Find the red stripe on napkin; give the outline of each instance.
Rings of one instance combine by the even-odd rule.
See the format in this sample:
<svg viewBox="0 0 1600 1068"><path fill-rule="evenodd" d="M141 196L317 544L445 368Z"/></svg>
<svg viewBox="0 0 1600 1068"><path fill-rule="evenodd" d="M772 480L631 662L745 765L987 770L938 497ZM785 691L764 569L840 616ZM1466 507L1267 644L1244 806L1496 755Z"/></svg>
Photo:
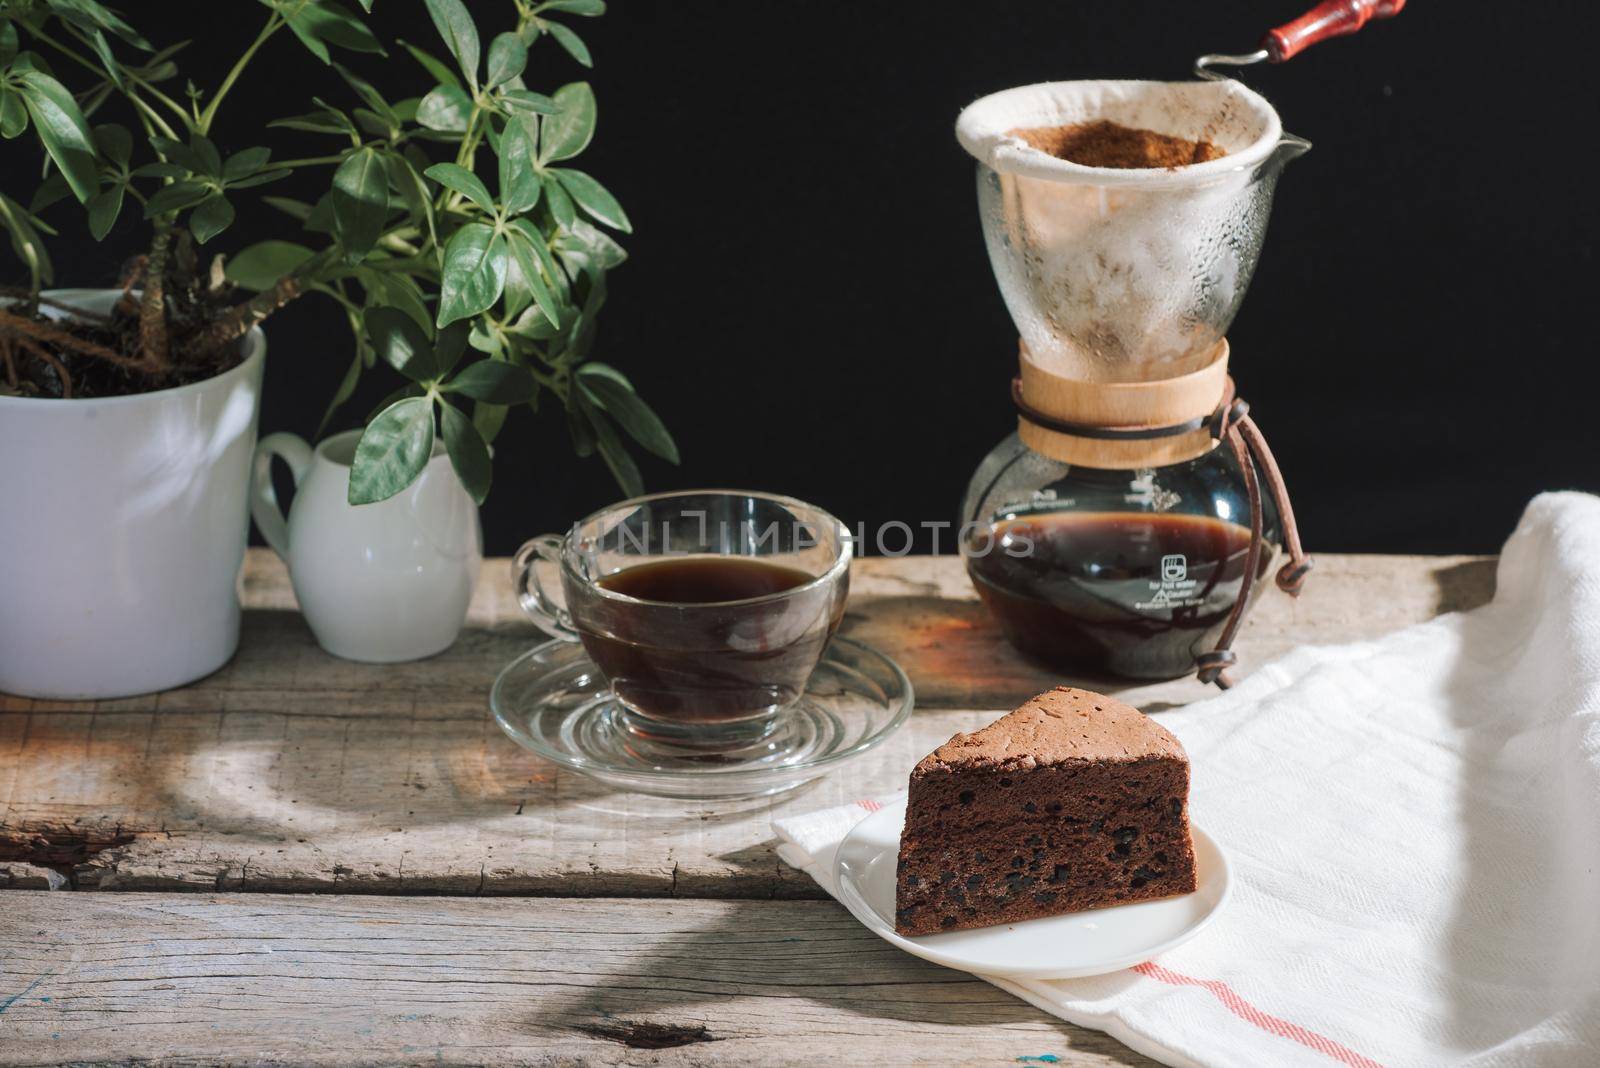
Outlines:
<svg viewBox="0 0 1600 1068"><path fill-rule="evenodd" d="M869 812L874 812L879 811L882 807L880 803L874 800L867 799L863 799L853 802L858 806Z"/></svg>
<svg viewBox="0 0 1600 1068"><path fill-rule="evenodd" d="M1136 966L1131 970L1152 979L1175 986L1197 986L1209 991L1232 1013L1267 1032L1299 1043L1353 1068L1385 1068L1381 1064L1327 1037L1296 1024L1268 1014L1247 1001L1224 982L1217 980L1203 980L1172 971L1151 961Z"/></svg>

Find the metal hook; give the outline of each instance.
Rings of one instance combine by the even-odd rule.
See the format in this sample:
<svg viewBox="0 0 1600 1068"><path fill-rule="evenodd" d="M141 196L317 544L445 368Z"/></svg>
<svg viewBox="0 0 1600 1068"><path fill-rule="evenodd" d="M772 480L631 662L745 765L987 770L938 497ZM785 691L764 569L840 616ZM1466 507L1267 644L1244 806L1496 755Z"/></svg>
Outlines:
<svg viewBox="0 0 1600 1068"><path fill-rule="evenodd" d="M1229 79L1230 75L1212 69L1218 67L1244 67L1267 61L1270 57L1269 52L1263 48L1247 54L1232 55L1228 54L1209 54L1199 57L1194 64L1194 72L1199 78L1216 81Z"/></svg>

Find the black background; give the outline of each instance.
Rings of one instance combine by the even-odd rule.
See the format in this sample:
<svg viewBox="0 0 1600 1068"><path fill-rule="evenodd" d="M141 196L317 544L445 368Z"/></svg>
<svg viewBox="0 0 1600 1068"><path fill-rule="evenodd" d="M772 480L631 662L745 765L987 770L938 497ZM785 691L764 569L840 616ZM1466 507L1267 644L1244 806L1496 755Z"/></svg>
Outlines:
<svg viewBox="0 0 1600 1068"><path fill-rule="evenodd" d="M569 20L592 45L597 69L588 76L546 39L536 47L528 81L539 90L589 76L601 100L598 138L579 163L617 193L634 221L630 261L615 272L596 355L623 368L677 434L683 466L643 461L650 489L724 484L784 491L822 504L849 522L953 520L970 471L1014 423L1007 392L1015 338L981 246L970 161L952 137L956 112L979 94L1036 81L1085 77L1185 78L1197 53L1249 50L1264 29L1299 14L1299 0L1232 2L741 2L621 0L602 20ZM1398 18L1245 76L1316 149L1286 171L1258 274L1231 333L1234 373L1281 458L1312 550L1493 551L1530 495L1545 488L1600 488L1593 396L1596 196L1593 150L1600 90L1585 5L1416 1ZM483 513L488 551L501 554L620 495L599 460L575 460L560 422L549 413L513 421L499 439L494 488ZM262 429L311 433L349 358L343 317L313 295L272 319ZM286 33L274 38L228 103L214 132L225 151L265 142L282 158L321 154L329 139L264 128L268 119L305 111L313 94L348 103L345 86ZM123 4L155 44L198 38L179 61L200 86L214 86L266 14L255 2ZM142 236L131 216L97 246L64 204L48 216L66 229L52 244L60 285L108 285ZM426 93L431 83L401 50L388 58L342 54L394 99ZM373 29L444 53L419 1L378 0ZM241 222L218 243L224 251L267 236L295 237L288 218L242 199ZM26 201L33 148L5 146L5 189ZM484 42L511 23L509 4L472 2ZM344 413L347 426L396 383L378 371ZM315 197L329 176L317 170L261 191Z"/></svg>

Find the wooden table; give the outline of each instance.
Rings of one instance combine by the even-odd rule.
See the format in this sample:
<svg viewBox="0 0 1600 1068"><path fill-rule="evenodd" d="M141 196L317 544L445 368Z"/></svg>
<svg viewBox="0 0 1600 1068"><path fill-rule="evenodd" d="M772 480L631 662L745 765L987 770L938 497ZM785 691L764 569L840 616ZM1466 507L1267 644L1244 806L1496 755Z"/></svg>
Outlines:
<svg viewBox="0 0 1600 1068"><path fill-rule="evenodd" d="M0 1062L404 1063L799 1064L847 1063L1150 1064L1106 1036L1069 1026L965 975L920 962L881 943L774 853L771 818L898 789L916 759L957 730L973 728L1060 679L1020 661L985 616L954 557L858 560L845 632L895 655L914 680L919 705L909 725L878 750L791 796L751 803L691 804L616 793L543 762L506 739L486 714L486 695L497 669L540 637L510 601L505 560L487 561L466 633L449 653L418 663L368 667L321 653L298 614L281 564L252 550L243 577L247 609L239 654L224 671L182 690L121 701L55 703L0 696L0 701ZM1325 556L1300 602L1268 592L1238 642L1245 671L1299 643L1358 639L1489 599L1493 561L1459 557ZM1192 679L1119 691L1149 712L1207 695Z"/></svg>

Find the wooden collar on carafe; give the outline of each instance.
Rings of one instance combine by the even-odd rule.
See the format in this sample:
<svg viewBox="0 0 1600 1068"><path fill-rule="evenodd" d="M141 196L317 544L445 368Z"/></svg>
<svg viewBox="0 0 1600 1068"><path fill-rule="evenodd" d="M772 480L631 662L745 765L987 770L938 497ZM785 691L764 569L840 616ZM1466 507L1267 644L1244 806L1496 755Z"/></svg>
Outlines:
<svg viewBox="0 0 1600 1068"><path fill-rule="evenodd" d="M1034 363L1026 344L1019 341L1020 373L1013 383L1013 397L1019 409L1019 437L1031 450L1062 462L1103 469L1134 469L1163 466L1203 456L1217 445L1211 420L1229 393L1227 340L1222 340L1206 366L1179 377L1152 382L1091 382L1063 377Z"/></svg>

